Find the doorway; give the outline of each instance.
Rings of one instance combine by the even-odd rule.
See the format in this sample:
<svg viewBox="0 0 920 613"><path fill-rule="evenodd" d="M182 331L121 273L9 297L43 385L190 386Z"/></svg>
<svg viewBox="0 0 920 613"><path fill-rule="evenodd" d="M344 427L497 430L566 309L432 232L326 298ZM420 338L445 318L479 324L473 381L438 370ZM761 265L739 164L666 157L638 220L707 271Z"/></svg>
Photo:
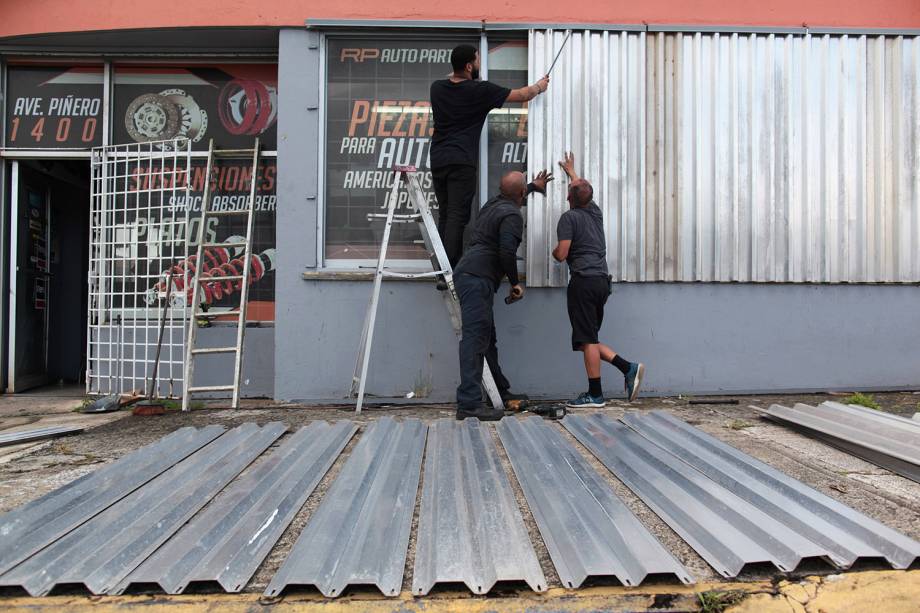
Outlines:
<svg viewBox="0 0 920 613"><path fill-rule="evenodd" d="M89 239L90 170L88 161L50 160L20 160L9 162L10 237L8 363L7 392L19 392L50 384L66 386L85 383L87 295Z"/></svg>

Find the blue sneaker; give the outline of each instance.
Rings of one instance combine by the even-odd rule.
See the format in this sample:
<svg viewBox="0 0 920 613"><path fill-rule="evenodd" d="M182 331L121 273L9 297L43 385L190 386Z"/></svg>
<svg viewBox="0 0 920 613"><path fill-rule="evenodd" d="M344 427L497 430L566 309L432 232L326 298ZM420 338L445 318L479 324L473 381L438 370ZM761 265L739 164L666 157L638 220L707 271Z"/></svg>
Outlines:
<svg viewBox="0 0 920 613"><path fill-rule="evenodd" d="M627 398L630 403L637 398L641 385L642 380L644 376L645 368L642 363L632 363L629 370L625 377L625 386Z"/></svg>
<svg viewBox="0 0 920 613"><path fill-rule="evenodd" d="M606 403L604 398L599 396L598 397L592 396L588 392L584 392L576 398L567 402L565 407L574 408L604 408Z"/></svg>

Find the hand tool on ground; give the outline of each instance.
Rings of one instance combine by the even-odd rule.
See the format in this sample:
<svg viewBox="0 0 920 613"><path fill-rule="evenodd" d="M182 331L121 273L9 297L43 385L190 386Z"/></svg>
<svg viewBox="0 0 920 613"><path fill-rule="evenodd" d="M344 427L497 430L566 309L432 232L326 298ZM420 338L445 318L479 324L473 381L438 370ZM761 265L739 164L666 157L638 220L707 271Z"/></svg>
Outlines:
<svg viewBox="0 0 920 613"><path fill-rule="evenodd" d="M155 393L158 397L157 382L157 376L163 337L167 315L170 304L170 297L172 285L172 272L167 272L165 296L163 309L160 321L156 350L150 384L146 399L137 403L133 411L134 415L155 415L165 413L165 408L159 399L155 397Z"/></svg>

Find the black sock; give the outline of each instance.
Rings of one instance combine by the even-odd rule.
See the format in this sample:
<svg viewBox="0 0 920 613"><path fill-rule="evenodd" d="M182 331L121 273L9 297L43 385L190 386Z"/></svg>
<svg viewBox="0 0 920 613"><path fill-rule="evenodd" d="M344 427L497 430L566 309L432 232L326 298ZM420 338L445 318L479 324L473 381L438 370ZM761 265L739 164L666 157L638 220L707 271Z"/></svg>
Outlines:
<svg viewBox="0 0 920 613"><path fill-rule="evenodd" d="M603 395L601 383L601 378L589 378L589 394L594 397L600 397Z"/></svg>
<svg viewBox="0 0 920 613"><path fill-rule="evenodd" d="M611 362L615 366L622 372L625 377L628 373L631 363L622 358L619 354L615 354Z"/></svg>

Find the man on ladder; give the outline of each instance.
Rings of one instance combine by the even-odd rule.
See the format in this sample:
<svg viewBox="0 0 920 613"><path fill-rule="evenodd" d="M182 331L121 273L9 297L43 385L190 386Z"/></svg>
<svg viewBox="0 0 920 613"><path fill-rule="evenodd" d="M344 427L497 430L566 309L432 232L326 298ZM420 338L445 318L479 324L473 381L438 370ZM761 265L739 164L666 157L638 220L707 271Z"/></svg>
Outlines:
<svg viewBox="0 0 920 613"><path fill-rule="evenodd" d="M532 85L512 90L486 81L479 81L480 59L478 49L463 43L452 50L451 57L453 72L449 78L433 82L430 91L434 128L430 151L430 160L434 189L439 208L438 230L451 266L456 267L463 250L463 234L471 215L471 207L476 191L480 136L484 122L492 109L500 108L507 102L527 102L546 91L550 77L545 76ZM446 284L441 282L438 289L446 290Z"/></svg>
<svg viewBox="0 0 920 613"><path fill-rule="evenodd" d="M498 361L493 313L493 301L503 277L507 277L512 288L505 302L509 304L523 298L524 290L517 273L516 253L522 240L524 223L520 210L529 194L535 191L545 195L546 184L554 178L544 169L529 185L521 172L510 172L502 177L499 195L492 198L483 206L474 225L469 246L454 271L454 282L459 299L462 316L462 335L459 347L461 381L457 391L457 420L474 417L487 422L502 419L503 410L487 407L483 401L481 385L483 372L483 360L486 360L503 401L526 399L526 396L510 393L510 384L501 371Z"/></svg>

